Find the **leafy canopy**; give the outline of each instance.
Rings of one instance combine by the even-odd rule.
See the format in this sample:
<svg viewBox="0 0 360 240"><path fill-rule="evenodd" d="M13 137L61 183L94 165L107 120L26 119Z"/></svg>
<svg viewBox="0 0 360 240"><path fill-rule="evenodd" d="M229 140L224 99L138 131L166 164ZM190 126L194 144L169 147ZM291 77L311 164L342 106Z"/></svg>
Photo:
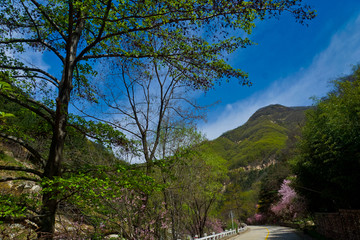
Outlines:
<svg viewBox="0 0 360 240"><path fill-rule="evenodd" d="M338 80L334 81L335 90L329 93L326 98L318 101L314 109L308 110L307 115L307 121L304 127L299 148L300 154L298 158L294 160L295 172L298 178L299 190L308 198L312 210L332 211L341 208L358 208L360 197L358 190L360 181L359 173L360 167L360 136L360 68L356 67L352 75Z"/></svg>
<svg viewBox="0 0 360 240"><path fill-rule="evenodd" d="M4 69L10 69L19 75L26 76L34 80L46 80L48 84L59 87L64 80L36 66L29 66L19 57L18 53L24 53L31 48L36 51L51 52L62 64L64 69L70 65L75 66L73 84L81 96L94 100L93 86L90 85L88 75L97 75L90 60L102 58L156 58L167 62L177 67L179 72L190 70L187 76L195 87L210 87L212 79L236 77L247 83L247 75L239 69L234 69L222 59L222 53L230 53L240 47L245 47L252 42L245 36L250 33L255 25L253 20L280 15L282 11L290 11L301 24L306 20L314 17L315 13L300 0L288 1L290 0L222 1L206 1L202 0L180 1L130 1L126 0L118 1L113 0L103 1L88 0L82 1L68 1L50 0L46 1L26 0L5 0L0 3L1 15L1 58L0 67ZM234 29L242 29L245 37L234 36ZM204 31L203 37L197 32ZM158 46L154 46L153 42L159 42Z"/></svg>

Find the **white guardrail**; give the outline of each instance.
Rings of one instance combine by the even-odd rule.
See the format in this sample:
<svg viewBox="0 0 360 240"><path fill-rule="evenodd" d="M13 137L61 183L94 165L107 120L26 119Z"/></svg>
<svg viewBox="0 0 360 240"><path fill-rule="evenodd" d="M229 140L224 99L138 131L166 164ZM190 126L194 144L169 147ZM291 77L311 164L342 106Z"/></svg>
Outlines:
<svg viewBox="0 0 360 240"><path fill-rule="evenodd" d="M212 233L212 235L208 236L207 237L205 233L205 236L201 238L196 237L198 236L196 235L194 239L199 240L213 240L220 239L224 237L237 234L237 233L245 231L247 228L247 226L244 227L240 228L237 230L227 230L223 232L215 234L216 233Z"/></svg>

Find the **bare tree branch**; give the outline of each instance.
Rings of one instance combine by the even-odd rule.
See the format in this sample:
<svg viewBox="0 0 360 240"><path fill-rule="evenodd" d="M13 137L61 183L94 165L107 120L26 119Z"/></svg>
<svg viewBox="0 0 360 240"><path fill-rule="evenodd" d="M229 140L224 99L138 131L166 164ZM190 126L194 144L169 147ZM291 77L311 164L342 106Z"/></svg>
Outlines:
<svg viewBox="0 0 360 240"><path fill-rule="evenodd" d="M130 133L140 138L140 136L128 129L123 127L120 125L107 120L96 117L88 114L77 107L76 105L72 104L76 109L87 117L90 118L106 123L116 128L118 128L122 130ZM73 127L79 131L80 132L86 135L86 133L75 125L73 124L69 124L69 126ZM97 139L91 136L89 136L89 137L90 137ZM117 109L116 107L115 109ZM110 105L109 106L110 108Z"/></svg>

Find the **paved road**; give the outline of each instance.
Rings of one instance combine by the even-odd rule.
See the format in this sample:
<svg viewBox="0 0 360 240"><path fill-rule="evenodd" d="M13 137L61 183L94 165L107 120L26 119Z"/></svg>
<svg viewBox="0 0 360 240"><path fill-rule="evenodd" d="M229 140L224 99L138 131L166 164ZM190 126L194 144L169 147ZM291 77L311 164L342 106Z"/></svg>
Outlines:
<svg viewBox="0 0 360 240"><path fill-rule="evenodd" d="M247 232L235 237L231 238L231 240L310 240L311 238L307 236L303 236L296 233L296 230L290 228L277 226L249 226L249 230Z"/></svg>

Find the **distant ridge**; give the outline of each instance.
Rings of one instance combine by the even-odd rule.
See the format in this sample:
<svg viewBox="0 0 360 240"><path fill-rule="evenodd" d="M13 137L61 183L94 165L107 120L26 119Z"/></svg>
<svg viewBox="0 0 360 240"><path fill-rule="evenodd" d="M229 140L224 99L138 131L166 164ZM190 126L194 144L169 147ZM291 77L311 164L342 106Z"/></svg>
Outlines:
<svg viewBox="0 0 360 240"><path fill-rule="evenodd" d="M207 143L208 147L228 161L230 169L252 166L265 165L270 162L276 162L277 156L286 146L287 141L292 133L299 130L299 127L305 122L305 111L311 107L302 106L300 107L288 107L278 104L274 104L259 109L252 115L246 123L232 130L225 132L218 138Z"/></svg>
<svg viewBox="0 0 360 240"><path fill-rule="evenodd" d="M311 107L305 106L292 107L288 107L278 104L273 104L259 109L250 117L248 121L253 121L262 116L276 114L283 115L287 115L288 113L292 114L294 112L301 112L310 108Z"/></svg>

